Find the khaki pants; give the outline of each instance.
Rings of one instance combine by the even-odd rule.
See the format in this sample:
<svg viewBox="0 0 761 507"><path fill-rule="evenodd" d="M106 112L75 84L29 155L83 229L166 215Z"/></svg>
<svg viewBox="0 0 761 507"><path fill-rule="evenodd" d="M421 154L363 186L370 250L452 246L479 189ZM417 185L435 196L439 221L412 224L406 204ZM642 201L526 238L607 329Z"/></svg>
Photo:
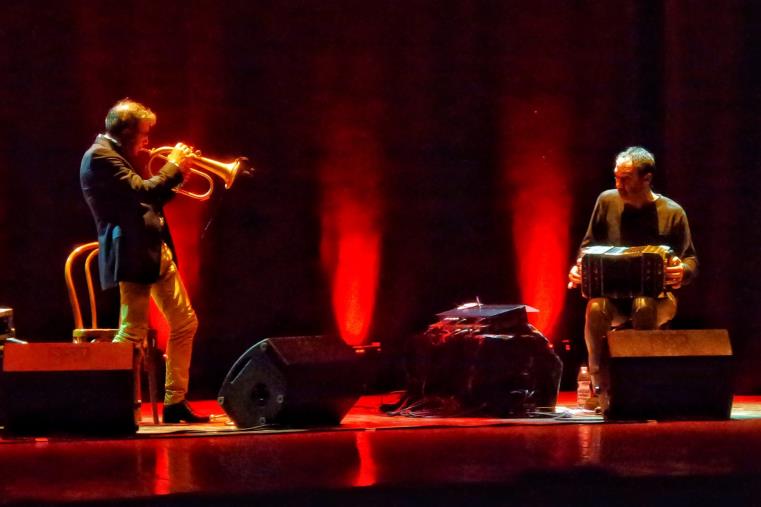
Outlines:
<svg viewBox="0 0 761 507"><path fill-rule="evenodd" d="M164 404L178 403L185 399L188 388L193 339L198 326L198 321L179 273L172 257L170 249L164 243L162 250L160 277L155 283L148 285L129 282L120 282L120 327L114 341L140 344L146 339L149 323L149 302L152 297L159 309L167 320L170 330L166 353L167 357Z"/></svg>
<svg viewBox="0 0 761 507"><path fill-rule="evenodd" d="M600 387L600 363L604 340L612 326L619 326L631 319L633 328L645 330L659 328L673 319L676 313L677 301L674 295L669 292L665 297L657 298L642 297L626 300L615 300L607 298L593 298L588 301L586 309L585 330L585 338L588 354L588 365L594 387Z"/></svg>

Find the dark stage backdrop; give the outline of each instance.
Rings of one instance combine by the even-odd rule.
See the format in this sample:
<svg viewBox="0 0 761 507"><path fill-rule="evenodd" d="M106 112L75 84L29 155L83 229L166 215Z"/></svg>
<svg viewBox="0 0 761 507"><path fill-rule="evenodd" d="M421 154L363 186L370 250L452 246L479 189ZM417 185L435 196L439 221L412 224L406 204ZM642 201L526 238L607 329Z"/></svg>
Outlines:
<svg viewBox="0 0 761 507"><path fill-rule="evenodd" d="M477 297L488 303L526 302L542 310L535 321L560 349L570 343L569 370L583 358L583 300L565 289L566 276L598 192L611 187L614 154L631 144L644 145L655 153L659 168L656 187L686 207L701 262L701 277L682 293L676 328L728 327L738 356L739 387L747 392L761 388L758 251L761 213L757 191L760 98L759 75L761 5L753 2L652 2L300 1L4 2L0 11L0 304L15 307L18 335L33 340L68 340L72 324L63 278L63 261L73 245L94 239L94 228L78 186L79 159L101 128L106 110L125 95L151 106L160 118L151 143L155 146L185 141L220 159L249 155L257 170L254 176L204 204L177 197L168 210L179 248L181 266L201 319L192 373L196 393L214 393L230 365L248 347L263 337L336 332L353 344L380 340L389 354L398 354L411 334L423 330L437 312Z"/></svg>

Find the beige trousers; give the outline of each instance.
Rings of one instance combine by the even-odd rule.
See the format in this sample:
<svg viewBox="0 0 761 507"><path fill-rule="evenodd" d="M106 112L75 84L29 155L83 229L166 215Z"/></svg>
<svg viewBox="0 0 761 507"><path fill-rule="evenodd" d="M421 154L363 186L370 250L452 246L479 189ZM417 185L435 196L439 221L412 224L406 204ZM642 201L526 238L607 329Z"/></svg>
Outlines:
<svg viewBox="0 0 761 507"><path fill-rule="evenodd" d="M179 273L172 257L170 249L165 243L162 247L162 255L159 279L155 283L147 285L129 282L120 282L120 327L114 341L123 342L142 343L147 335L149 323L149 302L152 297L157 306L167 320L170 330L166 353L165 404L178 403L185 399L189 382L189 368L191 359L193 339L198 326L198 321Z"/></svg>
<svg viewBox="0 0 761 507"><path fill-rule="evenodd" d="M586 309L585 328L585 340L587 348L589 370L594 386L600 387L600 365L604 342L611 327L621 325L631 318L633 329L658 329L673 319L677 309L677 299L670 291L665 297L659 298L639 297L632 300L614 300L606 298L593 298L588 301Z"/></svg>

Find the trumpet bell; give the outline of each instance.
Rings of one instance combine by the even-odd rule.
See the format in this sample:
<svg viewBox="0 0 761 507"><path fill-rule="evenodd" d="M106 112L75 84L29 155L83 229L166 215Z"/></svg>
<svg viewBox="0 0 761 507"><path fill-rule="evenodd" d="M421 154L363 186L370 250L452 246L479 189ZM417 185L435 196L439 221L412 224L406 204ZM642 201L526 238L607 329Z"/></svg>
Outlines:
<svg viewBox="0 0 761 507"><path fill-rule="evenodd" d="M240 157L229 163L224 163L211 159L203 157L194 157L192 160L192 168L197 169L202 169L219 177L224 181L225 189L230 189L240 173L247 171L250 166L248 159L245 157Z"/></svg>

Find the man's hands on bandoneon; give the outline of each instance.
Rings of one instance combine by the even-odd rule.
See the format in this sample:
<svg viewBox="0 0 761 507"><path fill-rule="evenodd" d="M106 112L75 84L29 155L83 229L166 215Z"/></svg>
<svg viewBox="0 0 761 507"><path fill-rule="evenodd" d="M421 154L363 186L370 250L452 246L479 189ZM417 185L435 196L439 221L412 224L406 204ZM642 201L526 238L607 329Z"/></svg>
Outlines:
<svg viewBox="0 0 761 507"><path fill-rule="evenodd" d="M674 289L680 288L682 284L684 276L684 265L679 257L675 256L669 260L665 270L665 284Z"/></svg>
<svg viewBox="0 0 761 507"><path fill-rule="evenodd" d="M581 257L579 257L575 265L571 269L568 276L569 280L567 287L568 289L572 289L580 285L582 280L582 270Z"/></svg>
<svg viewBox="0 0 761 507"><path fill-rule="evenodd" d="M674 289L680 288L682 284L684 276L684 265L679 257L674 256L669 261L665 269L665 284ZM568 275L569 280L568 289L572 289L579 286L582 280L582 269L581 258L578 258L576 263L571 269Z"/></svg>

